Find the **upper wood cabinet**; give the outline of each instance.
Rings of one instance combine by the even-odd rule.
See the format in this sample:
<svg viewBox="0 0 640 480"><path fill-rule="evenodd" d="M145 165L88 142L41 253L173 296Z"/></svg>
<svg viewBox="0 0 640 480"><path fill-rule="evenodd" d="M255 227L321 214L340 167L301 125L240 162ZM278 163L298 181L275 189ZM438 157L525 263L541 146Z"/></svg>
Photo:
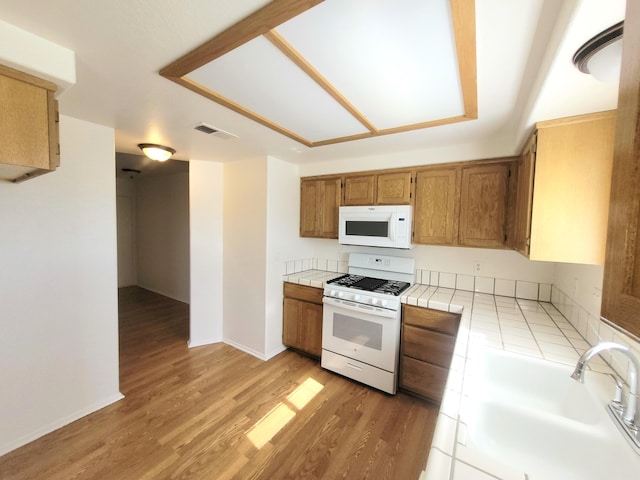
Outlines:
<svg viewBox="0 0 640 480"><path fill-rule="evenodd" d="M338 208L341 203L342 192L341 187L341 177L329 177L320 179L301 180L300 215L300 236L305 237L338 238Z"/></svg>
<svg viewBox="0 0 640 480"><path fill-rule="evenodd" d="M470 162L427 167L417 171L415 185L414 231L413 243L420 244L455 245L497 248L505 247L505 236L508 186L510 169L514 163L512 158L486 162Z"/></svg>
<svg viewBox="0 0 640 480"><path fill-rule="evenodd" d="M342 177L331 176L301 178L301 201L300 236L308 237L338 238L338 205L392 205L413 204L413 244L457 245L498 248L505 246L505 236L508 188L510 184L509 173L516 161L513 157L454 163L385 171L365 172L361 174L346 174ZM344 198L341 197L341 179L344 185Z"/></svg>
<svg viewBox="0 0 640 480"><path fill-rule="evenodd" d="M59 166L58 106L54 96L56 85L52 83L7 67L0 66L0 130L2 134L2 142L0 142L0 178L17 182L54 170Z"/></svg>
<svg viewBox="0 0 640 480"><path fill-rule="evenodd" d="M524 255L529 257L529 250L531 231L531 216L533 197L533 189L535 158L536 136L532 135L529 139L521 155L516 182L517 184L517 191L515 201L514 222L512 226L513 230L510 236L509 246Z"/></svg>
<svg viewBox="0 0 640 480"><path fill-rule="evenodd" d="M377 175L377 181L376 204L381 205L392 205L411 204L411 197L412 173L409 171L402 172L386 173Z"/></svg>
<svg viewBox="0 0 640 480"><path fill-rule="evenodd" d="M344 183L344 200L343 205L353 206L360 205L392 205L411 204L412 196L411 192L412 180L412 171L402 171L398 172L383 173L364 175L353 175L345 176Z"/></svg>
<svg viewBox="0 0 640 480"><path fill-rule="evenodd" d="M375 201L376 175L366 175L364 176L350 176L345 178L344 183L344 205L351 206L373 205Z"/></svg>
<svg viewBox="0 0 640 480"><path fill-rule="evenodd" d="M505 234L506 224L507 192L509 172L509 164L501 163L462 168L461 179L459 236L459 245L485 247L501 247L505 245L506 239Z"/></svg>
<svg viewBox="0 0 640 480"><path fill-rule="evenodd" d="M602 316L640 337L640 83L640 65L638 53L640 49L640 2L629 1L626 8L621 75L619 85L618 112L615 139L611 196L608 223L608 235L604 271Z"/></svg>
<svg viewBox="0 0 640 480"><path fill-rule="evenodd" d="M444 245L453 245L456 241L458 232L459 184L460 169L455 167L437 168L431 168L417 171L415 186L414 231L413 243Z"/></svg>
<svg viewBox="0 0 640 480"><path fill-rule="evenodd" d="M614 111L594 114L583 115L538 123L522 154L519 172L519 186L513 247L533 260L603 265L605 250L616 115Z"/></svg>

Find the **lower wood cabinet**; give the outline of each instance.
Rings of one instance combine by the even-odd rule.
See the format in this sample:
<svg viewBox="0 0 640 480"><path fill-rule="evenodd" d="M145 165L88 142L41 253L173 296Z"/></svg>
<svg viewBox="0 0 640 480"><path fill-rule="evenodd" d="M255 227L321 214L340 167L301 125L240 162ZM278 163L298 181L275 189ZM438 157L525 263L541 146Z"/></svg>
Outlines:
<svg viewBox="0 0 640 480"><path fill-rule="evenodd" d="M283 328L283 344L307 354L319 358L321 354L322 344L322 317L323 313L322 306L322 289L285 282L284 287Z"/></svg>
<svg viewBox="0 0 640 480"><path fill-rule="evenodd" d="M436 402L440 402L444 391L461 315L407 305L403 305L399 385L401 389Z"/></svg>

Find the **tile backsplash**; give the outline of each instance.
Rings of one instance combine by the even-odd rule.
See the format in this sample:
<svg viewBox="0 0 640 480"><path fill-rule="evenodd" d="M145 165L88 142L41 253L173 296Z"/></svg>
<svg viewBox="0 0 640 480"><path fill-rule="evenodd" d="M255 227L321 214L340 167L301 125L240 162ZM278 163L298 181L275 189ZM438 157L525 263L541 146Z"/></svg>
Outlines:
<svg viewBox="0 0 640 480"><path fill-rule="evenodd" d="M415 283L458 290L502 296L512 297L545 302L551 302L551 295L552 285L527 281L502 279L490 277L459 274L448 272L441 272L422 269L416 269ZM283 262L283 275L289 275L308 270L317 270L342 273L348 273L348 262L333 259L313 258L306 258Z"/></svg>
<svg viewBox="0 0 640 480"><path fill-rule="evenodd" d="M578 332L585 338L589 345L595 345L601 342L613 342L627 346L631 349L636 358L640 359L640 343L639 339L604 320L591 314L583 307L554 285L551 294L551 302ZM610 366L623 378L628 382L630 365L626 357L614 352L603 352L601 355Z"/></svg>

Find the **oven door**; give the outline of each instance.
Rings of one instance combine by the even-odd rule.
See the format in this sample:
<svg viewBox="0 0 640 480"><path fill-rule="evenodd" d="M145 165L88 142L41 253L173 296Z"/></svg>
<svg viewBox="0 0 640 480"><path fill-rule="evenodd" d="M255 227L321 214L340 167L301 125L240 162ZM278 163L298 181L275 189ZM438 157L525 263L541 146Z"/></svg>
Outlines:
<svg viewBox="0 0 640 480"><path fill-rule="evenodd" d="M392 373L396 372L398 357L400 329L400 311L394 311L329 297L323 297L323 335L322 345L323 349L374 366Z"/></svg>

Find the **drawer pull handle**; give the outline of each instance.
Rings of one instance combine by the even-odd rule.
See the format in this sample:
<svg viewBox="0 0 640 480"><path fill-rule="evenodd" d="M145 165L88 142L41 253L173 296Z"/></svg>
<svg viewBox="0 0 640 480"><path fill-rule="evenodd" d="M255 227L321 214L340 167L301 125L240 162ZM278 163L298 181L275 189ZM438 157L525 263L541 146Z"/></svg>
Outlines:
<svg viewBox="0 0 640 480"><path fill-rule="evenodd" d="M346 362L346 366L358 371L362 371L362 367Z"/></svg>

